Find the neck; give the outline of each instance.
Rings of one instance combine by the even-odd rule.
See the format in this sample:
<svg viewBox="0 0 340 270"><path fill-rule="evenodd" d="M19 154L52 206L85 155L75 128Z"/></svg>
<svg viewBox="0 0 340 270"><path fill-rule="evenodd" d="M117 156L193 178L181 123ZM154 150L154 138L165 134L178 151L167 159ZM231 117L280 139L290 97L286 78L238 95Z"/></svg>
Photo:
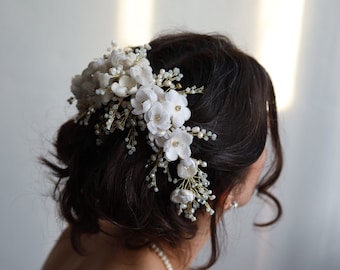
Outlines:
<svg viewBox="0 0 340 270"><path fill-rule="evenodd" d="M152 243L150 246L151 248L162 261L166 269L167 270L173 270L172 264L171 263L167 256L161 248L156 245L157 244Z"/></svg>
<svg viewBox="0 0 340 270"><path fill-rule="evenodd" d="M196 235L192 239L186 240L182 242L179 248L174 249L164 241L160 240L160 241L154 243L164 254L166 259L168 260L174 270L175 269L182 270L189 269L193 261L200 251L204 246L209 239L210 235L210 215L202 215L197 218L197 223L198 229ZM164 259L160 258L160 256L152 247L141 250L138 252L133 252L134 256L140 257L141 260L145 262L147 259L150 264L154 265L158 265L158 269L172 269L170 268L166 268L166 264L164 263ZM103 230L109 233L116 231L109 222L101 221L101 226ZM135 257L134 260L139 259Z"/></svg>
<svg viewBox="0 0 340 270"><path fill-rule="evenodd" d="M207 242L210 237L210 217L211 216L207 215L202 216L198 217L196 223L197 221L198 229L196 235L191 239L183 241L180 247L175 250L168 245L163 242L159 242L158 244L169 260L174 269L182 270L189 269L193 262L196 257Z"/></svg>

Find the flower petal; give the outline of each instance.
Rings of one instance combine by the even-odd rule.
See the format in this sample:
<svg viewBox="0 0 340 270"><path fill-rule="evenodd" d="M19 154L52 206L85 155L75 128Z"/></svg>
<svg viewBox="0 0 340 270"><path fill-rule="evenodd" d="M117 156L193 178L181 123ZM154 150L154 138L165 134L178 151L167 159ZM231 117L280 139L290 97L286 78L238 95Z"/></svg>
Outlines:
<svg viewBox="0 0 340 270"><path fill-rule="evenodd" d="M170 135L168 140L164 143L164 148L165 156L169 161L173 161L177 159L179 155L183 160L191 156L190 144L192 143L193 137L192 135L183 130L179 129L175 129ZM176 158L174 154L174 153L176 153Z"/></svg>
<svg viewBox="0 0 340 270"><path fill-rule="evenodd" d="M186 204L193 201L195 198L195 196L192 191L184 189L179 189L177 188L171 193L170 198L172 202L182 204Z"/></svg>
<svg viewBox="0 0 340 270"><path fill-rule="evenodd" d="M136 65L131 67L130 69L130 73L131 77L135 79L140 85L150 85L154 83L154 80L151 67L147 65L142 65L138 64Z"/></svg>
<svg viewBox="0 0 340 270"><path fill-rule="evenodd" d="M198 163L197 160L190 158L183 160L178 164L177 168L177 172L178 176L184 179L186 179L194 176L195 175L196 175L198 167Z"/></svg>

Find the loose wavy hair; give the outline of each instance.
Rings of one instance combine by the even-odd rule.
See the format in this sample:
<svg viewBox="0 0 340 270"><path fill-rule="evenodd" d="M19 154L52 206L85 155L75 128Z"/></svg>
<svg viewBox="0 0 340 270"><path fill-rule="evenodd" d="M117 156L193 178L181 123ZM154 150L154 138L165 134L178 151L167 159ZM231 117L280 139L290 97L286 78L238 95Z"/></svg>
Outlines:
<svg viewBox="0 0 340 270"><path fill-rule="evenodd" d="M158 37L150 43L152 49L148 53L148 58L155 73L162 68L166 70L178 67L184 75L181 84L185 87L193 85L204 86L204 93L187 96L192 115L187 124L211 130L218 135L217 141L204 141L195 139L191 146L193 158L206 160L208 164L206 170L217 200L224 200L235 187L242 186L248 169L261 155L269 136L272 146L273 158L269 169L257 186L258 196L270 198L276 204L277 214L272 220L258 226L271 225L280 218L282 211L279 201L270 193L269 189L279 177L282 166L282 153L278 129L278 121L274 91L270 77L262 66L252 57L239 50L227 37L216 34L178 33ZM140 247L161 239L176 249L184 239L189 239L195 236L197 231L197 224L177 215L176 205L170 201L170 194L174 187L161 172L157 177L159 192L155 193L147 187L146 176L149 172L145 166L152 152L145 138L147 133L138 135L137 151L132 155L128 155L124 140L127 131L117 131L107 136L102 145L97 146L94 132L95 114L87 126L78 125L71 119L60 127L55 143L55 155L57 162L41 157L42 162L50 168L56 177L53 195L59 206L61 216L71 225L71 243L78 252L82 252L80 236L86 233L98 233L101 229L98 221L106 220L119 227L125 233L115 237L123 238L128 247ZM211 257L202 270L216 263L219 253L219 247L216 234L217 218L211 218ZM217 203L211 202L217 216L223 214Z"/></svg>

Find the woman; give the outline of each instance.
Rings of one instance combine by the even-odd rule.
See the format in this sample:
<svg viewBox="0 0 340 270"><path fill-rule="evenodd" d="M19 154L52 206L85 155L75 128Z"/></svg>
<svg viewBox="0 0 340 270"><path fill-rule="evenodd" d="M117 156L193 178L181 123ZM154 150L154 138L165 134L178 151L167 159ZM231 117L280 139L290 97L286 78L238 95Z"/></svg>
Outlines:
<svg viewBox="0 0 340 270"><path fill-rule="evenodd" d="M256 187L260 196L267 196L275 202L278 210L275 219L259 226L271 225L281 217L281 207L278 201L268 190L276 181L282 168L282 157L274 92L270 78L262 66L253 58L239 50L225 36L190 33L180 33L158 37L150 45L120 50L113 45L111 52L93 62L79 75L73 79L72 86L73 97L69 101L76 101L78 112L76 117L61 126L55 143L58 165L43 158L43 162L51 169L58 179L53 195L59 204L61 215L69 225L48 257L43 269L188 269L201 248L210 238L211 246L211 255L203 270L216 263L220 251L215 228L225 211L248 203ZM266 142L268 138L271 144L272 157L270 166L263 178L259 179L266 160Z"/></svg>

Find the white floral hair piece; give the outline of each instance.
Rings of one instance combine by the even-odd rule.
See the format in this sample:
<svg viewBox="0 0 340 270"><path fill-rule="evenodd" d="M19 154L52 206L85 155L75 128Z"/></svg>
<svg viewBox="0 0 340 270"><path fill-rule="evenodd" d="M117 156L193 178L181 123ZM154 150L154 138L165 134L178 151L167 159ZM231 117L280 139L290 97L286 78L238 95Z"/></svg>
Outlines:
<svg viewBox="0 0 340 270"><path fill-rule="evenodd" d="M174 183L176 186L169 199L178 206L178 215L184 214L185 218L196 221L195 212L201 205L205 206L208 213L213 215L214 211L209 204L209 199L214 201L215 197L209 187L210 183L207 178L207 174L200 168L208 167L206 162L192 158L190 146L194 137L205 140L216 140L216 134L197 127L189 127L184 125L191 115L187 99L188 94L203 93L203 87L189 87L184 90L179 82L183 76L178 68L166 71L162 68L158 74L154 74L147 57L147 50L151 49L148 44L137 48L118 49L114 43L108 54L89 63L88 67L81 74L74 77L72 81L71 91L75 95L68 100L71 104L76 99L78 112L74 122L87 126L91 116L95 113L99 113L99 122L95 124L95 132L98 136L97 143L101 144L104 136L119 130L128 130L128 134L125 139L128 152L131 156L136 150L138 131L148 131L148 143L155 153L151 156L146 166L151 169L146 179L149 183L149 187L158 192L157 179L158 168L162 170L168 176L168 181ZM170 162L177 162L177 177L172 176L168 167Z"/></svg>

